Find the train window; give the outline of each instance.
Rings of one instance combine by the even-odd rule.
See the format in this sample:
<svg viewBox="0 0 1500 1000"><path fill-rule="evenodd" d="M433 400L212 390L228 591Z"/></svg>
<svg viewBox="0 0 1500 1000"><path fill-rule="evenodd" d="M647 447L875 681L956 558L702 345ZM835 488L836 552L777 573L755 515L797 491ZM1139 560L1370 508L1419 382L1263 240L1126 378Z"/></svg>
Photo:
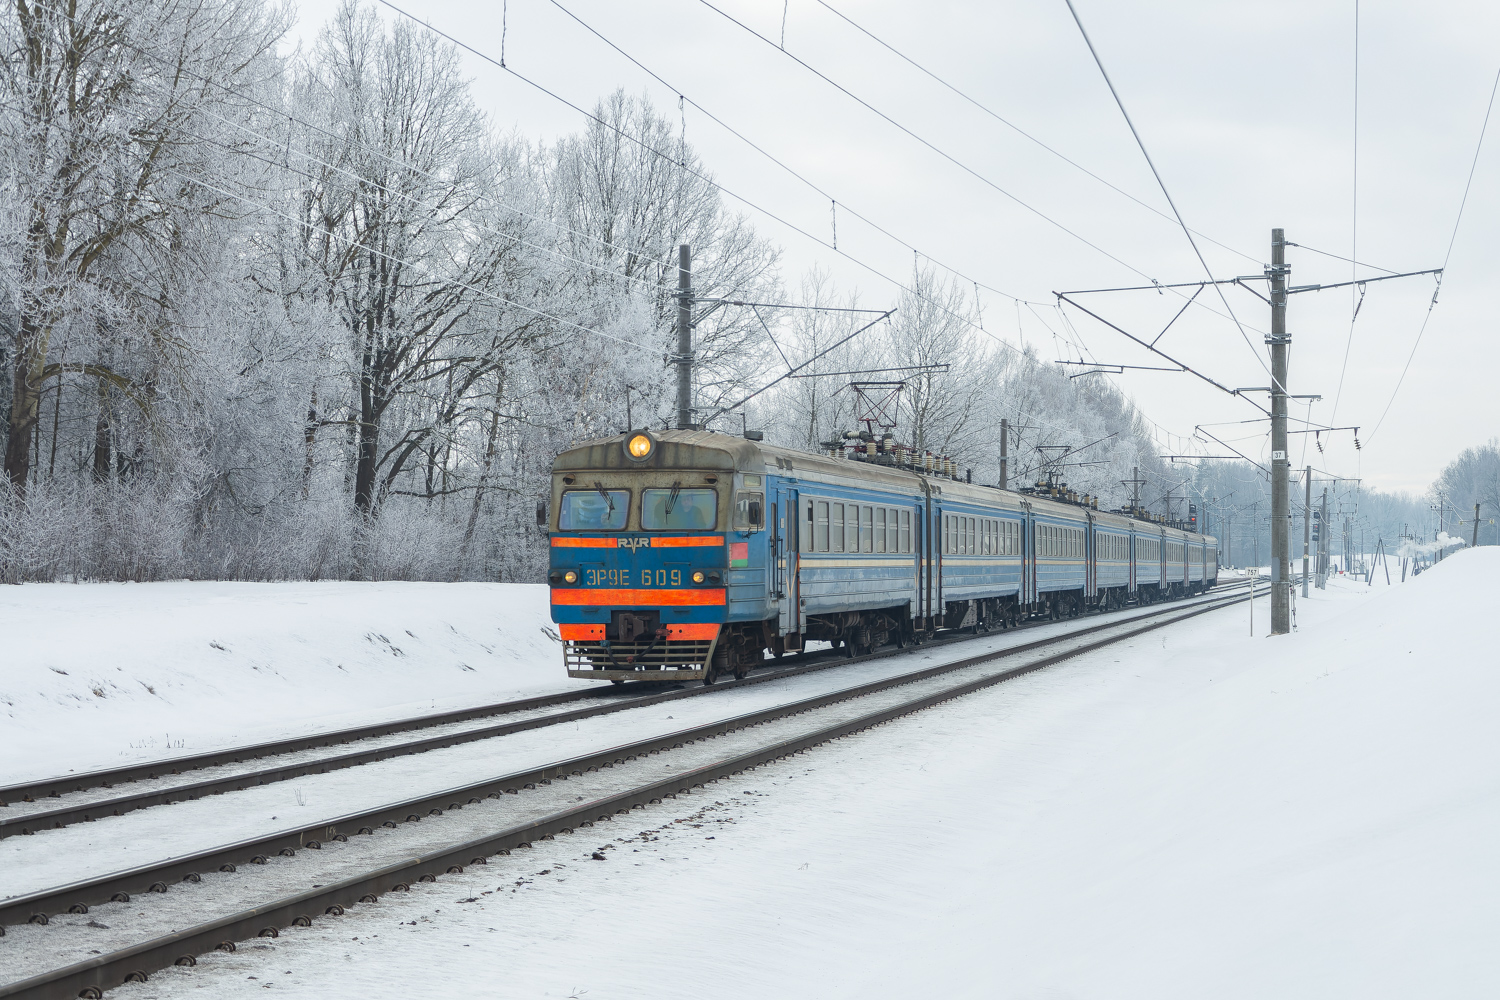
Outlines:
<svg viewBox="0 0 1500 1000"><path fill-rule="evenodd" d="M641 515L641 525L643 530L710 530L717 526L717 495L713 489L701 488L682 489L674 486L672 489L647 489L643 491L643 503Z"/></svg>
<svg viewBox="0 0 1500 1000"><path fill-rule="evenodd" d="M886 552L899 553L901 550L900 546L898 525L899 515L897 510L893 509L888 511L886 526Z"/></svg>
<svg viewBox="0 0 1500 1000"><path fill-rule="evenodd" d="M910 553L912 550L911 537L910 510L902 508L899 512L899 551L903 553Z"/></svg>
<svg viewBox="0 0 1500 1000"><path fill-rule="evenodd" d="M860 552L858 532L858 519L859 509L857 505L849 504L845 506L844 537L845 541L844 552Z"/></svg>
<svg viewBox="0 0 1500 1000"><path fill-rule="evenodd" d="M743 530L754 530L763 527L764 517L764 495L760 492L741 491L737 493L735 510L734 527ZM757 514L755 518L750 517L752 513ZM752 512L751 504L755 505Z"/></svg>
<svg viewBox="0 0 1500 1000"><path fill-rule="evenodd" d="M829 540L829 552L844 552L844 529L845 505L840 503L833 503L830 507Z"/></svg>
<svg viewBox="0 0 1500 1000"><path fill-rule="evenodd" d="M887 508L877 508L874 512L875 519L874 526L874 550L878 553L887 552L886 541Z"/></svg>
<svg viewBox="0 0 1500 1000"><path fill-rule="evenodd" d="M829 532L830 504L825 501L817 501L816 506L816 517L814 525L814 542L815 550L819 552L829 552Z"/></svg>
<svg viewBox="0 0 1500 1000"><path fill-rule="evenodd" d="M870 553L874 551L873 534L874 514L873 507L865 506L861 508L860 527L860 551Z"/></svg>
<svg viewBox="0 0 1500 1000"><path fill-rule="evenodd" d="M626 490L579 489L575 490L565 490L562 495L559 513L559 530L620 530L625 528L629 508L630 492Z"/></svg>
<svg viewBox="0 0 1500 1000"><path fill-rule="evenodd" d="M814 551L814 512L813 501L805 499L801 501L804 514L798 527L797 536L799 551L804 552Z"/></svg>
<svg viewBox="0 0 1500 1000"><path fill-rule="evenodd" d="M966 531L965 535L966 545L966 551L971 554L977 553L977 533L976 518L966 518Z"/></svg>

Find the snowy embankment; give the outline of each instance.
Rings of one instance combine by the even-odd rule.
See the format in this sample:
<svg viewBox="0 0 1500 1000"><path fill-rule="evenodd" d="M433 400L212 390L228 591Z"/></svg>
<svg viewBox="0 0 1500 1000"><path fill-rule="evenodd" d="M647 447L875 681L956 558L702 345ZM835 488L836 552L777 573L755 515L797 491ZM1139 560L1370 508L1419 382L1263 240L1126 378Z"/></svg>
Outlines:
<svg viewBox="0 0 1500 1000"><path fill-rule="evenodd" d="M516 584L328 583L187 583L0 586L0 785L79 770L114 766L571 688L549 625L546 587Z"/></svg>

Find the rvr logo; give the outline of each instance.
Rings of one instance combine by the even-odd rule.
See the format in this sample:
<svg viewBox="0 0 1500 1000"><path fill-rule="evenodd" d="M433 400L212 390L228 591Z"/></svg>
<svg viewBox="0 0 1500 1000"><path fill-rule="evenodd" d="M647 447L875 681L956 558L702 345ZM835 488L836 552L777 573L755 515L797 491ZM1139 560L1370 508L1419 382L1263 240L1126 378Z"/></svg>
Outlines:
<svg viewBox="0 0 1500 1000"><path fill-rule="evenodd" d="M651 540L645 537L633 538L620 537L617 540L618 547L634 550L643 547L649 546Z"/></svg>

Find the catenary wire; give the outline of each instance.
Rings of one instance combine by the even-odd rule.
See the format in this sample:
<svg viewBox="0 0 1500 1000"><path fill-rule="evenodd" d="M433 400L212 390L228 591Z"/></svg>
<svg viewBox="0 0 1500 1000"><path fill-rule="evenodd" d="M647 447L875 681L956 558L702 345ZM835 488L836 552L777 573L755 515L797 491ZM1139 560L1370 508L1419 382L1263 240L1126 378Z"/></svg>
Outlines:
<svg viewBox="0 0 1500 1000"><path fill-rule="evenodd" d="M743 196L722 186L712 179L695 171L689 171L709 185L802 236L844 257L853 263L919 300L925 302L970 327L1008 350L1024 356L1024 352L944 305L920 293L917 288L908 286L810 232ZM610 129L623 138L640 146L646 151L675 163L671 157L565 98L510 66L499 63L491 56L420 19L389 0L378 0L382 5L492 65L496 66L523 82L603 127ZM775 45L745 26L740 27L774 47ZM1147 275L1134 268L1128 268L1151 281ZM1224 315L1206 306L1202 306L1217 315ZM806 64L787 53L802 66ZM811 72L818 73L809 66Z"/></svg>
<svg viewBox="0 0 1500 1000"><path fill-rule="evenodd" d="M1359 0L1354 0L1353 71L1353 115L1351 191L1351 280L1357 279L1357 264L1352 263L1358 258L1357 242L1359 87ZM1359 290L1351 283L1351 316L1336 393L1329 421L1335 424L1345 378L1358 311Z"/></svg>
<svg viewBox="0 0 1500 1000"><path fill-rule="evenodd" d="M977 330L1006 349L1024 356L1024 352L974 323L966 317L953 311L942 304L922 295L914 288L909 288L899 281L890 277L872 266L835 247L829 247L868 271L918 299L927 302L973 329ZM433 279L466 288L484 296L551 320L584 333L597 335L623 344L641 349L647 349L640 345L601 331L582 326L541 310L510 300L477 286L453 279L429 274ZM279 119L285 119L333 138L341 138L314 124L298 118L279 108L272 107L232 87L205 77L201 77L202 81L226 93L263 109ZM294 223L299 222L295 218L275 211L264 205L235 192L213 185L199 178L188 176L172 169L173 174L200 186L244 203L257 210L272 214ZM489 199L501 206L522 215L526 215L554 228L597 242L606 247L614 249L623 249L595 235L571 229L545 217L532 215L514 206L506 205L495 199ZM731 191L725 189L708 178L701 178L718 189L779 222L796 232L826 247L828 243L811 234L804 231ZM388 2L383 4L405 17L442 36L450 41L490 62L494 63L493 59L420 21L405 11ZM420 273L428 273L420 265L383 252L335 234L329 234L334 238L360 248L394 262L399 262L411 267ZM608 127L608 123L604 122L588 112L542 87L506 66L501 65L504 69L536 88L558 100L602 125ZM371 150L378 156L390 162L430 177L430 173L400 159L376 150ZM1045 321L1032 309L1030 301L1011 295L1003 290L984 285L989 290L1006 297L1010 298L1018 304L1025 302L1036 318L1046 326ZM280 167L287 166L247 151L215 143L223 148L252 157L273 166ZM284 144L261 135L238 123L232 122L222 118L219 119L267 142L274 142L278 147ZM332 169L339 169L305 152L299 151L306 159ZM126 43L128 47L135 48L144 55L154 58L154 54L144 48ZM504 233L491 227L483 227L511 239L520 239L513 234ZM556 256L589 266L587 262L554 252ZM938 266L957 274L957 272L929 256L928 259ZM72 16L53 8L47 8L70 20ZM665 155L647 145L645 148L659 156ZM881 228L860 217L877 230ZM891 236L899 242L899 238Z"/></svg>
<svg viewBox="0 0 1500 1000"><path fill-rule="evenodd" d="M787 52L775 43L706 0L698 1L757 39L776 50L891 125L1017 203L1077 239L1152 283L1151 287L1159 289L1168 288L1137 268L1106 251L1002 189L992 181L895 120L792 53ZM1234 322L1243 335L1244 327L1232 312L1222 313L1204 303L1195 303L1201 308ZM388 0L378 1L397 10ZM1175 291L1180 297L1187 297Z"/></svg>
<svg viewBox="0 0 1500 1000"><path fill-rule="evenodd" d="M771 219L787 229L836 253L868 272L918 300L927 303L985 336L1009 351L1025 356L1024 351L974 323L971 319L924 295L916 287L911 287L805 229L718 183L711 178L694 172L696 176L722 193ZM377 0L384 6L481 59L500 68L522 82L575 111L599 125L610 130L654 155L672 160L669 156L590 112L507 65L503 66L491 56L427 23L387 0Z"/></svg>
<svg viewBox="0 0 1500 1000"><path fill-rule="evenodd" d="M1064 0L1087 46L1129 128L1201 265L1243 339L1262 368L1270 375L1270 371L1260 351L1256 350L1244 328L1239 321L1201 252L1191 230L1186 225L1148 151L1086 30L1071 0Z"/></svg>
<svg viewBox="0 0 1500 1000"><path fill-rule="evenodd" d="M889 43L824 0L816 0L817 3L870 39L942 86L1031 142L1124 197L1170 222L1176 222L1173 218L1090 170L1008 120L992 109ZM1193 231L1211 243L1257 264L1263 263L1260 259L1213 239L1205 234Z"/></svg>
<svg viewBox="0 0 1500 1000"><path fill-rule="evenodd" d="M1497 92L1500 88L1500 71L1498 71L1488 103L1460 205L1445 256L1443 266L1436 280L1437 284L1413 345L1397 383L1374 429L1366 440L1367 445L1380 430L1401 387L1408 372L1429 322L1441 287L1441 283L1451 256L1478 162Z"/></svg>
<svg viewBox="0 0 1500 1000"><path fill-rule="evenodd" d="M557 0L548 0L557 8L625 59L733 136L831 203L909 251L916 253L941 268L971 283L1008 298L1020 300L1018 296L977 280L920 249L851 207L733 127L666 80Z"/></svg>
<svg viewBox="0 0 1500 1000"><path fill-rule="evenodd" d="M1060 222L1011 193L991 179L885 113L795 55L782 49L775 43L707 0L698 0L706 7L795 62L918 143L1015 203L1078 241L1149 281L1151 276L1089 240Z"/></svg>

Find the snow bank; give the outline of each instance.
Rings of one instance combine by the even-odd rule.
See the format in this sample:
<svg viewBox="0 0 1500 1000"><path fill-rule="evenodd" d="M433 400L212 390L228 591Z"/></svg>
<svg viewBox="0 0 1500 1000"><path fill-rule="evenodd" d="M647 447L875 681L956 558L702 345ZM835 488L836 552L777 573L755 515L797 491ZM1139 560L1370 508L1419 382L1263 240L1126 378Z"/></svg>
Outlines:
<svg viewBox="0 0 1500 1000"><path fill-rule="evenodd" d="M151 759L568 688L557 644L550 637L546 587L514 584L346 583L180 583L0 586L0 785L31 778Z"/></svg>

